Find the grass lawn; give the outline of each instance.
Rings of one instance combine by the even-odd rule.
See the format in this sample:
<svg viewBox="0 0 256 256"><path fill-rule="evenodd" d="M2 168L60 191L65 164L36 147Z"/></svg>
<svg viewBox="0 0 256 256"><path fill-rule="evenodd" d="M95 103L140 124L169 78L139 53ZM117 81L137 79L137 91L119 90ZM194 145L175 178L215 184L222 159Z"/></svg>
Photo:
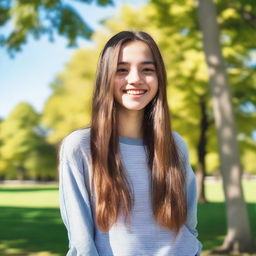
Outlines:
<svg viewBox="0 0 256 256"><path fill-rule="evenodd" d="M66 231L60 217L58 202L58 190L56 186L0 186L0 225L1 229L0 236L0 256L58 256L65 255L68 243L67 238ZM203 255L207 255L209 250L221 244L225 235L226 231L225 206L223 202L223 195L220 183L212 182L207 184L206 191L209 202L198 206L198 216L199 222L198 226L199 234L199 238L202 242L204 247ZM255 192L256 186L256 180L252 181L247 181L243 183L245 196L249 213L252 230L256 239L256 196Z"/></svg>

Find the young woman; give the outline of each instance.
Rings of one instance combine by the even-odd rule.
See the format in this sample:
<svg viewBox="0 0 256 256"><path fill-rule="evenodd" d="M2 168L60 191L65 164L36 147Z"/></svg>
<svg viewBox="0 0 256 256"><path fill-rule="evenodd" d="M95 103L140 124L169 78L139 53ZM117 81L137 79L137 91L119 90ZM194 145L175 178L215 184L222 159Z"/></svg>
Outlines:
<svg viewBox="0 0 256 256"><path fill-rule="evenodd" d="M92 117L91 128L74 131L63 140L60 152L60 203L61 215L68 232L69 244L69 250L67 255L78 256L188 256L200 255L201 245L197 239L196 222L197 201L195 177L189 163L187 147L183 139L175 132L171 132L170 122L166 94L166 74L164 64L159 49L151 36L144 32L122 31L111 38L106 44L101 54L97 69L95 90L93 96Z"/></svg>

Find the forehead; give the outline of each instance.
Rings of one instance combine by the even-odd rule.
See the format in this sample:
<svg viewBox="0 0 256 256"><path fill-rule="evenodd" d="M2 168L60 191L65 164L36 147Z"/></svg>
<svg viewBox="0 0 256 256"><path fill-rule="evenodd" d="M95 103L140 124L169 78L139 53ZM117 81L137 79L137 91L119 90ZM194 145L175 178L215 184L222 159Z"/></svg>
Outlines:
<svg viewBox="0 0 256 256"><path fill-rule="evenodd" d="M153 55L151 50L147 44L141 41L134 41L126 43L121 47L119 54L119 62L130 62L128 63L137 62L153 61Z"/></svg>

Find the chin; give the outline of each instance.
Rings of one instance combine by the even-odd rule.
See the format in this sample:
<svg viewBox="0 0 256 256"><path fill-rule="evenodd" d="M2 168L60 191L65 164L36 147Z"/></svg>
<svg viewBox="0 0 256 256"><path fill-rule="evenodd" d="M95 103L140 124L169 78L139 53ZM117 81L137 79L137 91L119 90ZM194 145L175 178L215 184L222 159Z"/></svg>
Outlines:
<svg viewBox="0 0 256 256"><path fill-rule="evenodd" d="M123 104L122 108L129 111L140 111L144 109L146 107L144 106L140 106L142 105L138 106L124 105Z"/></svg>

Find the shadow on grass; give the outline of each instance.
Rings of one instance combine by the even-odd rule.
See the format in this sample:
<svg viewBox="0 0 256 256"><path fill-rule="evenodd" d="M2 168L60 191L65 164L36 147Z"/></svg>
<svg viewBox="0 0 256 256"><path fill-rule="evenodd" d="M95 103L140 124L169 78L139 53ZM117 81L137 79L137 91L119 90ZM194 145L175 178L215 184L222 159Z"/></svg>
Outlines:
<svg viewBox="0 0 256 256"><path fill-rule="evenodd" d="M212 203L200 204L198 206L198 225L199 239L203 244L203 250L211 250L221 245L222 245L224 239L227 231L226 228L226 215L225 204L220 202L221 203L215 202L210 202ZM256 239L256 203L247 203L247 207L250 220L251 231L253 232L254 239Z"/></svg>
<svg viewBox="0 0 256 256"><path fill-rule="evenodd" d="M66 230L62 222L58 208L33 208L11 207L0 207L0 226L1 230L0 235L0 256L7 256L13 255L22 256L29 255L32 253L48 252L48 254L39 254L42 255L65 255L67 251L67 247L68 243ZM224 203L206 203L198 206L198 216L199 222L198 227L199 235L199 239L203 244L203 250L211 250L221 245L226 233L226 226L225 207ZM251 223L251 228L254 233L254 237L256 237L256 204L250 203L247 204ZM11 249L15 249L17 252L8 253Z"/></svg>
<svg viewBox="0 0 256 256"><path fill-rule="evenodd" d="M0 236L0 256L9 255L27 255L31 252L35 253L40 252L48 252L48 255L64 255L67 251L67 234L64 226L61 220L59 210L58 208L32 208L10 207L0 207L0 225L1 229ZM6 253L14 249L17 250L17 253Z"/></svg>

